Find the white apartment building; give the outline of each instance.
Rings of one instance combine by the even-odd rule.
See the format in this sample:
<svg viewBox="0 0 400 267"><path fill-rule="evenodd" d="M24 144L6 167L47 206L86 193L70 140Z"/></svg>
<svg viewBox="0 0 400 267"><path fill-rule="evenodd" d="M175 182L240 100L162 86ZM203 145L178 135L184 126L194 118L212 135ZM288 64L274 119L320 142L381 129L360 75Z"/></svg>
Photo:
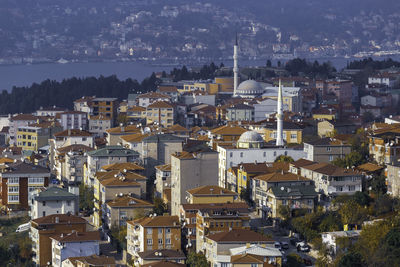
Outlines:
<svg viewBox="0 0 400 267"><path fill-rule="evenodd" d="M77 216L79 209L78 207L79 203L79 197L71 193L64 189L57 187L50 187L42 191L39 190L33 194L31 201L31 207L30 216L32 220L45 216L55 214L65 214L69 213Z"/></svg>

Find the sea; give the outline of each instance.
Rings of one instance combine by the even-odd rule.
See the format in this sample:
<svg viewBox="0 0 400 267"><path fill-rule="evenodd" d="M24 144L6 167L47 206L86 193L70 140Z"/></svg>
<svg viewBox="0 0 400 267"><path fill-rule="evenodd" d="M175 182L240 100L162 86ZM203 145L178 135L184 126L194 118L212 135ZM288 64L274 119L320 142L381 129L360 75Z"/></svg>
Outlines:
<svg viewBox="0 0 400 267"><path fill-rule="evenodd" d="M71 63L51 63L22 65L0 65L0 91L4 90L11 91L13 87L29 86L35 83L39 83L47 79L59 81L73 77L94 77L115 75L120 79L124 80L128 78L136 79L140 82L145 78L151 75L152 72L159 72L164 71L168 72L175 67L180 67L184 64L168 63L162 63L143 61L131 61L129 62L93 62ZM329 61L338 69L344 68L348 62L352 60L347 58L333 58L331 59L310 59L310 61L318 60L320 63ZM242 59L238 62L240 67L251 66L265 66L267 60L260 60ZM226 66L232 66L234 62L230 59L221 61ZM206 63L188 64L189 67L197 67ZM221 60L216 60L215 64L219 65ZM272 65L276 64L278 60L273 60ZM284 59L280 61L284 64Z"/></svg>

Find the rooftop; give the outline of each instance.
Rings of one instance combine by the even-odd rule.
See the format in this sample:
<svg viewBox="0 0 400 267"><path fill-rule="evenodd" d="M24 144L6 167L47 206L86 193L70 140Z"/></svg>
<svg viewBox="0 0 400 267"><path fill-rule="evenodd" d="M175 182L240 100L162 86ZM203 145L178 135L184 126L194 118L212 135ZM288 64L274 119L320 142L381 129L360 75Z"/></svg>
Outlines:
<svg viewBox="0 0 400 267"><path fill-rule="evenodd" d="M179 218L178 216L157 216L153 217L146 217L136 220L127 222L133 225L137 224L142 226L145 227L180 227L180 223Z"/></svg>
<svg viewBox="0 0 400 267"><path fill-rule="evenodd" d="M273 242L273 240L259 233L250 230L240 229L235 229L233 230L209 235L205 238L207 238L219 243L255 243L260 242L264 243L268 242Z"/></svg>
<svg viewBox="0 0 400 267"><path fill-rule="evenodd" d="M69 130L65 130L61 132L59 132L54 134L55 137L67 137L78 136L91 137L92 135L92 134L86 131L81 130L77 129L67 129Z"/></svg>
<svg viewBox="0 0 400 267"><path fill-rule="evenodd" d="M59 242L65 243L74 242L82 242L99 241L101 240L100 233L99 231L79 232L75 232L77 231L66 234L63 233L51 236L51 238Z"/></svg>
<svg viewBox="0 0 400 267"><path fill-rule="evenodd" d="M56 201L61 200L59 201L68 200L77 200L78 196L73 194L69 192L65 189L57 187L50 187L45 190L39 193L35 196L34 195L34 200L41 201Z"/></svg>
<svg viewBox="0 0 400 267"><path fill-rule="evenodd" d="M38 225L40 226L44 225L63 224L85 224L88 222L83 218L81 217L68 214L53 214L46 216L42 217L32 220L33 223Z"/></svg>
<svg viewBox="0 0 400 267"><path fill-rule="evenodd" d="M116 197L115 199L107 201L106 204L107 205L114 208L122 207L127 208L127 207L142 208L152 208L154 205L152 203L139 199L129 196L125 195L124 196Z"/></svg>
<svg viewBox="0 0 400 267"><path fill-rule="evenodd" d="M237 196L238 194L234 192L224 188L214 185L205 185L207 186L203 186L188 190L186 191L189 193L194 196L210 196L221 195L226 196L228 195L233 196Z"/></svg>
<svg viewBox="0 0 400 267"><path fill-rule="evenodd" d="M133 150L127 149L120 146L106 146L106 147L98 149L98 150L91 151L87 153L89 156L96 157L122 157L137 156L140 154L139 153Z"/></svg>

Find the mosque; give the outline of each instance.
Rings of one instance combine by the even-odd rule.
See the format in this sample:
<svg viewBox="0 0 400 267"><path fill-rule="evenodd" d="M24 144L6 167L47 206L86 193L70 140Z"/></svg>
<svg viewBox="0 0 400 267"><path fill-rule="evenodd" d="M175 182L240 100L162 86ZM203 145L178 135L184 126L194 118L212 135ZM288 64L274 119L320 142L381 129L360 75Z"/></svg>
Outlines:
<svg viewBox="0 0 400 267"><path fill-rule="evenodd" d="M233 97L252 98L263 95L266 91L256 80L247 80L242 82L238 85L239 78L238 57L238 41L236 35L236 41L234 47L234 52L233 56L234 62L233 70L234 76L234 90ZM283 107L282 88L281 81L279 81L279 86L277 94L277 113L276 117L277 121L277 129L276 146L284 146L283 135ZM260 139L255 132L247 132L240 138L244 140L239 140L238 146L242 148L260 148ZM244 142L242 141L247 140Z"/></svg>

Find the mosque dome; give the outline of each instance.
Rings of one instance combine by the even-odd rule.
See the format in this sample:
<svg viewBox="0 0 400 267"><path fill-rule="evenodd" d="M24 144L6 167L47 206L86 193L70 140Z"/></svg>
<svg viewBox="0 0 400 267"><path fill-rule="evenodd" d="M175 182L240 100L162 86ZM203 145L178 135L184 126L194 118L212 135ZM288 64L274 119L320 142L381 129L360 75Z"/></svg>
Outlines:
<svg viewBox="0 0 400 267"><path fill-rule="evenodd" d="M243 97L249 97L257 95L263 94L264 90L264 89L257 81L253 80L246 80L239 84L236 94Z"/></svg>
<svg viewBox="0 0 400 267"><path fill-rule="evenodd" d="M240 148L259 148L263 146L264 142L264 140L262 136L258 133L254 131L246 131L248 132L244 132L240 137L237 143L237 146Z"/></svg>

